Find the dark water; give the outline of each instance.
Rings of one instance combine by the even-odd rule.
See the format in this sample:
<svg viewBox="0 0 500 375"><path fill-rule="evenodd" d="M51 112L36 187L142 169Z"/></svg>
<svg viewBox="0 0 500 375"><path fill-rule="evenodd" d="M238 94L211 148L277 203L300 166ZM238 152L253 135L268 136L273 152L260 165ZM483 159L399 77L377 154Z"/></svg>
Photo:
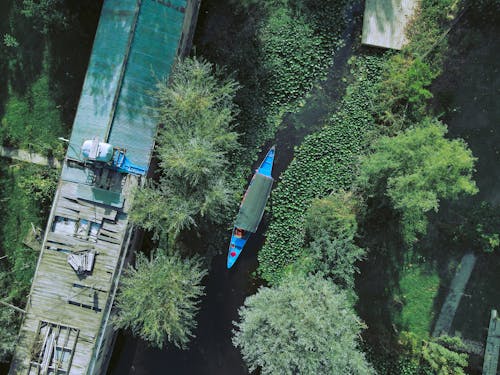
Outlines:
<svg viewBox="0 0 500 375"><path fill-rule="evenodd" d="M446 113L443 120L448 126L450 136L463 138L478 159L474 176L479 192L476 196L459 201L449 207L438 220L452 222L457 215L465 215L485 201L495 206L499 216L500 194L500 107L498 103L500 95L500 41L498 37L500 30L500 23L492 18L484 18L470 10L465 16L458 28L450 35L451 48L445 66L444 73L432 87L438 109ZM471 248L463 250L476 251L478 259L454 319L451 331L469 340L484 344L486 339L491 309L500 310L500 253L485 254L479 246L473 244ZM460 246L441 235L434 245L438 248ZM474 358L473 363L478 374L483 358ZM500 233L500 227L495 232Z"/></svg>
<svg viewBox="0 0 500 375"><path fill-rule="evenodd" d="M119 336L109 369L108 374L147 374L204 375L235 375L248 373L243 363L240 353L231 343L232 329L232 322L238 319L238 309L243 303L245 298L255 292L259 284L252 275L257 267L257 254L263 243L267 223L264 219L255 235L250 240L235 266L230 270L226 269L226 253L213 258L210 273L206 280L206 295L202 301L195 338L186 351L169 348L162 350L152 349L144 342L124 333ZM276 143L277 149L272 176L276 179L292 160L294 147L300 144L304 136L318 128L335 106L336 100L342 95L343 87L340 79L346 68L347 59L351 56L353 43L360 30L359 16L361 11L360 7L352 9L352 15L357 22L351 22L345 33L346 46L336 53L335 62L326 81L319 87L315 88L300 113L286 116L274 140L265 145L259 159L261 160L271 145ZM218 44L210 36L213 28L231 24L233 15L228 10L224 1L207 1L202 2L196 40L203 41L205 45ZM203 55L203 49L196 52Z"/></svg>

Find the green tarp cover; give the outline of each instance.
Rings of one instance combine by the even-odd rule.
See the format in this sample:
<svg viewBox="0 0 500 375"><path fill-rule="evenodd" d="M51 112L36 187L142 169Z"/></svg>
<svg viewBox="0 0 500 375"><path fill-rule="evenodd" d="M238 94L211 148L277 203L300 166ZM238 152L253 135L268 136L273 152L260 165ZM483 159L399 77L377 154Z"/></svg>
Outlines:
<svg viewBox="0 0 500 375"><path fill-rule="evenodd" d="M86 76L74 122L68 150L68 158L81 159L80 147L84 141L95 137L127 150L127 156L133 164L148 167L157 129L158 119L153 109L156 105L154 94L156 83L167 79L176 57L181 38L187 0L105 0L103 7Z"/></svg>
<svg viewBox="0 0 500 375"><path fill-rule="evenodd" d="M252 232L256 232L264 211L273 183L272 177L267 176L257 173L254 178L246 193L240 208L238 215L236 219L235 226L241 229Z"/></svg>
<svg viewBox="0 0 500 375"><path fill-rule="evenodd" d="M124 200L120 192L116 192L102 189L94 187L87 185L79 184L77 187L77 198L81 199L110 206L121 208L123 207Z"/></svg>

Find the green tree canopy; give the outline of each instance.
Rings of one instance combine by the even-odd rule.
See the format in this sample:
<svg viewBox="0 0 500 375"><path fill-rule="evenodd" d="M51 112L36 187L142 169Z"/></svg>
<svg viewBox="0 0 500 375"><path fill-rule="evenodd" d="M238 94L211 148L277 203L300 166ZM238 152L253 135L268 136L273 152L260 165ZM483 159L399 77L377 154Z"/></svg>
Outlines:
<svg viewBox="0 0 500 375"><path fill-rule="evenodd" d="M472 178L474 167L475 159L464 141L460 139L451 140L444 137L447 132L446 126L436 119L427 118L417 125L405 131L394 137L381 137L374 145L372 154L365 157L362 163L360 173L360 184L370 193L381 193L387 195L390 199L394 208L401 213L403 235L408 244L416 241L419 234L425 234L427 227L427 220L426 213L432 210L438 211L440 199L455 199L461 194L475 194L478 190Z"/></svg>
<svg viewBox="0 0 500 375"><path fill-rule="evenodd" d="M289 277L278 285L271 288L263 287L254 295L247 298L243 307L239 309L240 322L235 324L238 331L234 331L233 342L235 346L240 348L244 359L251 372L260 366L263 374L359 374L365 375L375 373L356 344L362 326L346 296L335 284L318 276L300 277Z"/></svg>
<svg viewBox="0 0 500 375"><path fill-rule="evenodd" d="M238 85L234 80L222 77L222 72L206 61L193 58L177 62L171 74L169 83L163 82L158 85L157 95L159 103L158 114L163 127L159 134L157 152L160 163L160 180L158 184L151 183L136 194L135 202L130 218L135 224L158 233L170 234L174 238L183 230L196 226L201 218L214 222L221 222L224 218L223 213L232 200L234 189L230 183L227 156L238 148L238 134L233 131L233 121L238 111L233 101Z"/></svg>
<svg viewBox="0 0 500 375"><path fill-rule="evenodd" d="M115 328L122 328L129 329L136 335L149 342L153 346L162 348L167 340L179 348L185 348L193 336L193 330L197 326L196 317L200 297L204 294L201 281L208 272L202 267L200 258L191 258L181 259L179 255L168 255L162 250L157 250L149 260L142 253L138 254L135 266L127 269L121 279L121 287L116 298L118 313L113 321Z"/></svg>

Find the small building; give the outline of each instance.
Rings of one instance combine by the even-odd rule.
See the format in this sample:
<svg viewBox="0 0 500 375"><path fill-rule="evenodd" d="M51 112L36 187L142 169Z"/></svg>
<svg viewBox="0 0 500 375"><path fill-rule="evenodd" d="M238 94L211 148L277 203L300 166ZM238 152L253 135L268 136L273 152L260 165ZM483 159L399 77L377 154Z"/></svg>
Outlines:
<svg viewBox="0 0 500 375"><path fill-rule="evenodd" d="M105 373L115 337L110 321L114 300L122 270L130 253L137 245L135 231L128 219L134 188L142 183L143 173L129 173L97 160L90 162L83 157L82 143L93 138L116 147L117 152L145 170L149 166L158 124L153 108L155 103L152 93L158 80L167 79L175 59L188 52L201 0L104 0L103 6L66 156L42 244L41 250L9 374L47 374L89 375Z"/></svg>
<svg viewBox="0 0 500 375"><path fill-rule="evenodd" d="M363 22L362 43L367 45L385 48L400 50L408 41L406 35L406 30L408 25L415 13L418 5L418 0L365 0L365 9Z"/></svg>

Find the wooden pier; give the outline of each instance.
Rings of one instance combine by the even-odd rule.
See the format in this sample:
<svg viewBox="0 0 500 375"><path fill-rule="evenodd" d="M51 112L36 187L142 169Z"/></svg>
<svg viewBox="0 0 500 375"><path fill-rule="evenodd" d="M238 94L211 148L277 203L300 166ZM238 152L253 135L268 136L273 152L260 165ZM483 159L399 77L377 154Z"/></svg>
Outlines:
<svg viewBox="0 0 500 375"><path fill-rule="evenodd" d="M42 246L16 348L10 369L10 374L54 374L89 375L105 373L115 335L110 322L113 304L121 273L128 257L138 241L134 237L135 232L128 220L134 189L143 182L143 176L119 172L110 163L90 162L82 158L81 146L85 140L98 138L126 151L127 158L146 169L150 161L158 123L153 109L155 102L152 92L159 79L167 79L176 58L189 50L201 0L105 0L66 156L44 236Z"/></svg>
<svg viewBox="0 0 500 375"><path fill-rule="evenodd" d="M497 311L492 309L485 352L484 355L483 370L482 375L496 375L497 373L499 357L500 345L500 320L497 315Z"/></svg>

